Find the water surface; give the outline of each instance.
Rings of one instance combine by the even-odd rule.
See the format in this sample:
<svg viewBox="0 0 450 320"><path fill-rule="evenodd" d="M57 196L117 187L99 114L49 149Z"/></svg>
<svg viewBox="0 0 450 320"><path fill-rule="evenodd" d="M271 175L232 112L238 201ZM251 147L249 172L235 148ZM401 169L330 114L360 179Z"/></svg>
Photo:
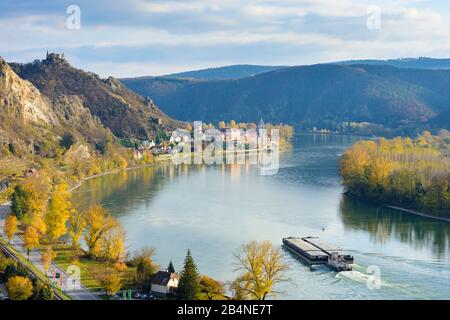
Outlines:
<svg viewBox="0 0 450 320"><path fill-rule="evenodd" d="M336 274L325 267L320 267L313 272L285 250L284 257L291 268L289 272L290 281L277 288L285 293L277 298L298 299L450 299L450 223L434 220L354 201L344 196L338 173L338 158L357 138L345 136L302 135L296 138L292 149L281 155L279 173L272 176L261 176L256 168L250 165L192 166L164 165L110 175L88 181L74 193L74 201L81 210L95 202L103 204L121 221L127 233L127 248L131 252L144 246L154 246L157 250L156 260L164 269L171 259L177 269L181 267L187 249L190 248L201 272L225 282L234 279L233 253L243 244L253 240L268 240L279 246L283 237L313 235L344 248L355 256L355 271ZM382 281L380 289L368 289L367 282L371 265L380 268Z"/></svg>

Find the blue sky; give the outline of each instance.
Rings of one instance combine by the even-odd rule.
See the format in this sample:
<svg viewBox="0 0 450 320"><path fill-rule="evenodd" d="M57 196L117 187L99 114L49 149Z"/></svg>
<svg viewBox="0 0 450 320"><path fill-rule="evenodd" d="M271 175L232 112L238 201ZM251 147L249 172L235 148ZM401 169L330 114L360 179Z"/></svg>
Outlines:
<svg viewBox="0 0 450 320"><path fill-rule="evenodd" d="M111 0L39 0L0 0L0 55L8 61L28 62L45 56L45 51L63 52L74 66L98 73L102 76L112 75L118 77L167 74L180 71L235 64L299 65L350 59L416 57L421 56L450 57L450 1L442 0L437 1L415 0L408 1L348 0ZM81 29L67 29L66 21L69 16L66 11L69 5L77 5L81 12ZM367 22L372 16L367 9L375 5L380 9L380 29L367 28Z"/></svg>

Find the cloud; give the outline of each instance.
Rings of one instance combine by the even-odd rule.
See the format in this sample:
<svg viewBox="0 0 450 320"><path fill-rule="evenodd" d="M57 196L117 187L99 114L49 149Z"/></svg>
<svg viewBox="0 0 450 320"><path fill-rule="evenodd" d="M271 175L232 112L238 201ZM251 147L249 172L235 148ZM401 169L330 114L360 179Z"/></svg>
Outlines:
<svg viewBox="0 0 450 320"><path fill-rule="evenodd" d="M67 18L66 9L73 1L40 1L24 0L0 4L0 27L3 39L0 45L0 52L6 59L24 62L42 57L46 50L63 52L79 67L88 69L102 75L131 76L135 73L141 75L143 70L149 74L158 74L197 68L239 63L286 65L304 64L346 59L369 58L393 58L411 56L444 56L450 48L450 31L448 22L450 6L432 1L316 0L123 0L76 1L81 9L82 30L68 30L65 23ZM368 5L378 5L381 10L381 30L369 30L366 25Z"/></svg>

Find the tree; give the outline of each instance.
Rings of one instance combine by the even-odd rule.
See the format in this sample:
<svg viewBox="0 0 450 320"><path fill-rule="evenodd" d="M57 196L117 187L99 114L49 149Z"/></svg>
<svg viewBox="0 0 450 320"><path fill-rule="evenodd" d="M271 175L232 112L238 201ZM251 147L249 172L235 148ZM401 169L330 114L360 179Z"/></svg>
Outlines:
<svg viewBox="0 0 450 320"><path fill-rule="evenodd" d="M70 174L76 177L82 178L88 170L90 165L91 156L89 152L89 148L87 146L79 144L81 145L73 145L65 152L64 156L64 160L67 165L67 169ZM103 145L101 152L104 153L105 150Z"/></svg>
<svg viewBox="0 0 450 320"><path fill-rule="evenodd" d="M191 255L191 251L188 249L186 257L184 263L184 267L181 273L178 287L177 294L179 299L188 300L193 300L198 299L200 291L200 277L198 272L197 267L192 256Z"/></svg>
<svg viewBox="0 0 450 320"><path fill-rule="evenodd" d="M149 258L145 257L138 262L136 270L136 283L138 287L142 290L149 290L151 287L151 278L155 273L157 269L156 269L154 264Z"/></svg>
<svg viewBox="0 0 450 320"><path fill-rule="evenodd" d="M138 251L133 253L133 258L127 263L131 266L136 267L135 281L137 286L142 290L149 290L151 285L150 281L153 274L157 271L159 267L154 263L153 258L156 252L153 247L143 247Z"/></svg>
<svg viewBox="0 0 450 320"><path fill-rule="evenodd" d="M450 168L448 160L450 145L445 135L441 137L434 137L428 131L414 141L409 138L395 138L391 140L381 139L374 141L359 141L345 152L340 161L340 172L348 194L362 199L414 209L422 210L435 215L448 215L448 209L450 205L450 194L448 185L450 180Z"/></svg>
<svg viewBox="0 0 450 320"><path fill-rule="evenodd" d="M90 269L90 273L93 277L105 291L106 295L112 295L116 293L120 290L121 286L121 280L120 273L113 267L109 265L105 267L93 267Z"/></svg>
<svg viewBox="0 0 450 320"><path fill-rule="evenodd" d="M86 228L86 223L85 216L80 212L76 210L71 210L69 218L69 234L71 241L73 247L78 249L80 240L83 233Z"/></svg>
<svg viewBox="0 0 450 320"><path fill-rule="evenodd" d="M219 129L225 129L226 127L226 125L224 121L220 121L218 124Z"/></svg>
<svg viewBox="0 0 450 320"><path fill-rule="evenodd" d="M55 257L55 254L51 246L48 246L46 250L41 256L41 260L45 273L46 275L52 262Z"/></svg>
<svg viewBox="0 0 450 320"><path fill-rule="evenodd" d="M11 198L11 207L13 215L15 215L21 221L24 217L27 209L26 206L26 193L23 189L21 185L17 185L14 187L14 191Z"/></svg>
<svg viewBox="0 0 450 320"><path fill-rule="evenodd" d="M29 255L31 250L35 249L39 244L39 234L36 229L32 226L28 226L25 232L24 237L24 246L27 250L28 259L29 261Z"/></svg>
<svg viewBox="0 0 450 320"><path fill-rule="evenodd" d="M128 262L131 266L137 267L138 264L141 260L146 259L150 261L153 265L155 270L159 268L158 267L154 262L154 257L156 253L156 249L153 247L149 246L145 246L138 251L134 251L132 259Z"/></svg>
<svg viewBox="0 0 450 320"><path fill-rule="evenodd" d="M167 268L167 271L171 273L175 273L175 269L172 262L171 260Z"/></svg>
<svg viewBox="0 0 450 320"><path fill-rule="evenodd" d="M217 296L223 296L225 292L223 285L223 284L205 275L202 275L200 279L200 288L201 292L205 294L207 296L208 300L212 300Z"/></svg>
<svg viewBox="0 0 450 320"><path fill-rule="evenodd" d="M74 144L75 140L75 139L72 133L68 132L66 132L62 137L60 144L64 149L68 149Z"/></svg>
<svg viewBox="0 0 450 320"><path fill-rule="evenodd" d="M124 256L124 243L125 233L121 225L117 224L117 225L106 232L100 240L101 252L102 258L113 261L122 261Z"/></svg>
<svg viewBox="0 0 450 320"><path fill-rule="evenodd" d="M33 292L33 300L52 300L54 299L54 295L53 290L48 284L42 284L39 280L35 280L35 282Z"/></svg>
<svg viewBox="0 0 450 320"><path fill-rule="evenodd" d="M22 185L24 191L26 195L25 200L25 223L30 226L33 226L40 235L44 235L46 231L46 227L44 219L44 215L46 210L49 196L50 182L49 176L45 170L40 170L39 174L35 174L30 177L28 177Z"/></svg>
<svg viewBox="0 0 450 320"><path fill-rule="evenodd" d="M28 217L27 220L27 225L34 228L34 230L36 230L39 236L41 236L45 234L47 229L44 219L44 218L41 214L35 213L34 213Z"/></svg>
<svg viewBox="0 0 450 320"><path fill-rule="evenodd" d="M4 228L4 232L7 238L9 243L11 243L11 241L17 231L17 220L16 216L12 215L8 215L8 216L5 221Z"/></svg>
<svg viewBox="0 0 450 320"><path fill-rule="evenodd" d="M15 276L28 277L29 275L29 271L24 267L20 264L17 264L14 260L13 263L8 264L5 269L4 272L4 279L9 279Z"/></svg>
<svg viewBox="0 0 450 320"><path fill-rule="evenodd" d="M233 296L233 300L243 300L246 298L246 294L243 289L242 290L241 284L243 281L242 277L239 277L229 284L229 286L232 292Z"/></svg>
<svg viewBox="0 0 450 320"><path fill-rule="evenodd" d="M11 278L10 278L6 285L8 292L9 297L13 300L26 300L33 295L33 287L31 281L27 278L19 276L15 276Z"/></svg>
<svg viewBox="0 0 450 320"><path fill-rule="evenodd" d="M2 254L0 254L0 273L4 273L6 269L9 265L11 265L15 264L15 260L9 257L7 257Z"/></svg>
<svg viewBox="0 0 450 320"><path fill-rule="evenodd" d="M253 241L245 245L235 254L236 262L236 267L235 271L242 271L234 284L239 287L238 290L244 297L256 300L265 300L268 295L279 293L274 290L274 286L279 283L287 280L285 273L288 268L282 259L282 254L280 249L273 246L270 242L266 241L261 243Z"/></svg>
<svg viewBox="0 0 450 320"><path fill-rule="evenodd" d="M237 128L238 128L238 126L235 120L231 120L230 123L230 128L234 128L232 129Z"/></svg>
<svg viewBox="0 0 450 320"><path fill-rule="evenodd" d="M49 177L44 170L40 170L39 174L35 174L29 177L20 185L14 186L14 192L11 199L12 211L15 216L20 220L24 219L26 215L41 215L45 212L48 196L50 181Z"/></svg>
<svg viewBox="0 0 450 320"><path fill-rule="evenodd" d="M45 221L47 228L47 234L51 240L55 240L59 238L67 233L66 223L70 216L72 209L71 196L68 190L68 185L64 183L56 186L51 198L49 205L48 210L45 216Z"/></svg>
<svg viewBox="0 0 450 320"><path fill-rule="evenodd" d="M109 212L105 209L99 205L93 205L87 210L85 219L86 221L87 232L85 237L86 243L89 249L89 254L92 256L98 256L100 252L100 241L105 234L110 230L117 226L118 222L110 216Z"/></svg>

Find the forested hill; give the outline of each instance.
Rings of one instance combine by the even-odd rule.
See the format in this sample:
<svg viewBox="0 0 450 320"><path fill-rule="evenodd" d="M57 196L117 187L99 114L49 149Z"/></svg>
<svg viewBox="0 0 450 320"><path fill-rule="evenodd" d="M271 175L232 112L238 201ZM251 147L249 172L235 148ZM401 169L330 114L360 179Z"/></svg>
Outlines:
<svg viewBox="0 0 450 320"><path fill-rule="evenodd" d="M129 79L124 82L128 87L145 96L152 96L156 103L170 116L184 120L201 120L211 122L230 119L246 122L262 117L272 123L284 123L302 126L307 129L314 126L335 129L341 128L349 123L362 123L390 129L404 127L419 128L437 125L448 128L450 124L438 119L445 118L450 107L450 96L447 89L450 78L450 70L420 70L402 69L386 66L353 65L349 66L330 64L284 68L241 79L229 80L202 81L181 79L147 78L143 81Z"/></svg>
<svg viewBox="0 0 450 320"><path fill-rule="evenodd" d="M424 57L418 58L408 58L396 59L378 60L374 59L370 60L351 60L347 61L337 62L337 64L342 64L349 65L360 64L380 66L384 65L387 66L391 66L399 68L424 69L430 69L434 70L443 69L450 69L450 59L440 59Z"/></svg>
<svg viewBox="0 0 450 320"><path fill-rule="evenodd" d="M198 80L213 80L236 79L248 77L267 72L283 68L283 66L273 66L251 65L232 65L228 66L198 70L171 74L165 76L163 77L170 78L197 79Z"/></svg>

